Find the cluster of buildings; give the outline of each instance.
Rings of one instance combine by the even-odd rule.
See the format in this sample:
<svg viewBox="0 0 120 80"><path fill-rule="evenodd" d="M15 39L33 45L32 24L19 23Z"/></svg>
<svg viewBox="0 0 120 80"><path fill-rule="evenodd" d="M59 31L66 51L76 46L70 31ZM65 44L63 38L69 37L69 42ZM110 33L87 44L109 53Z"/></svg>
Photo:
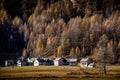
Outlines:
<svg viewBox="0 0 120 80"><path fill-rule="evenodd" d="M68 58L70 59L62 58L28 58L20 57L19 59L15 61L16 60L6 60L5 62L5 66L16 66L14 65L19 66L38 66L42 65L53 66L63 66L67 65L74 66L78 66L78 63L80 67L86 68L87 67L92 68L96 65L95 64L92 59L88 58L83 58L80 60L75 59L77 58Z"/></svg>

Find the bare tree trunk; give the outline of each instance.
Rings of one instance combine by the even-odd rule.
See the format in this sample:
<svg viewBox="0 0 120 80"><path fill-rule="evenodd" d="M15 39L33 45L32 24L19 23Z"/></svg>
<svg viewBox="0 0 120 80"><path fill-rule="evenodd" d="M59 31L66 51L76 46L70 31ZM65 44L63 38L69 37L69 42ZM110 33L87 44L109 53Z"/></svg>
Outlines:
<svg viewBox="0 0 120 80"><path fill-rule="evenodd" d="M107 74L106 67L106 63L105 58L106 60L106 55L104 51L103 56L103 72L105 76Z"/></svg>
<svg viewBox="0 0 120 80"><path fill-rule="evenodd" d="M107 74L106 67L106 63L104 61L103 68L103 72L105 76Z"/></svg>

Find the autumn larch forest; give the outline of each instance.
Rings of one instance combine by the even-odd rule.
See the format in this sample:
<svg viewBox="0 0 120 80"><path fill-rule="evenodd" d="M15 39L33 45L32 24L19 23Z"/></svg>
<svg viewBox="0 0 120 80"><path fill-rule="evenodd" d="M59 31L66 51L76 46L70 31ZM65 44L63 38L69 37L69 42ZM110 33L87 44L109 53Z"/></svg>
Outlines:
<svg viewBox="0 0 120 80"><path fill-rule="evenodd" d="M4 60L9 59L16 59L21 56L28 57L65 57L69 58L72 57L80 59L81 57L90 56L90 57L98 59L99 57L102 53L103 52L107 55L106 59L108 62L113 64L120 63L120 0L11 0L0 0L0 65L4 64Z"/></svg>

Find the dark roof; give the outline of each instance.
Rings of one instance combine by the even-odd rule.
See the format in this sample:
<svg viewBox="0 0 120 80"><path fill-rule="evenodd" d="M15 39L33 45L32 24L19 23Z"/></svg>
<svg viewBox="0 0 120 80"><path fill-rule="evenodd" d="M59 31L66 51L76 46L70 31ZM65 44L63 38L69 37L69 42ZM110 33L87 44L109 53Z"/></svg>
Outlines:
<svg viewBox="0 0 120 80"><path fill-rule="evenodd" d="M76 58L73 58L69 59L69 62L77 62L77 59Z"/></svg>

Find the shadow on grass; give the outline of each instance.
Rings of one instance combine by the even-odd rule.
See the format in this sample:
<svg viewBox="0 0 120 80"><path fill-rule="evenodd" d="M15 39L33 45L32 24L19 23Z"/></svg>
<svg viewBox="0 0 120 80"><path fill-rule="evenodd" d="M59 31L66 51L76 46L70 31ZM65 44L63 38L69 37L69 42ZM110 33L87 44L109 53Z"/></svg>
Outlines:
<svg viewBox="0 0 120 80"><path fill-rule="evenodd" d="M61 77L55 76L48 76L34 77L26 77L12 78L0 78L0 80L120 80L120 75L103 75L105 76L98 75L94 76L96 75L83 75L75 76L71 75L73 76L65 76Z"/></svg>

